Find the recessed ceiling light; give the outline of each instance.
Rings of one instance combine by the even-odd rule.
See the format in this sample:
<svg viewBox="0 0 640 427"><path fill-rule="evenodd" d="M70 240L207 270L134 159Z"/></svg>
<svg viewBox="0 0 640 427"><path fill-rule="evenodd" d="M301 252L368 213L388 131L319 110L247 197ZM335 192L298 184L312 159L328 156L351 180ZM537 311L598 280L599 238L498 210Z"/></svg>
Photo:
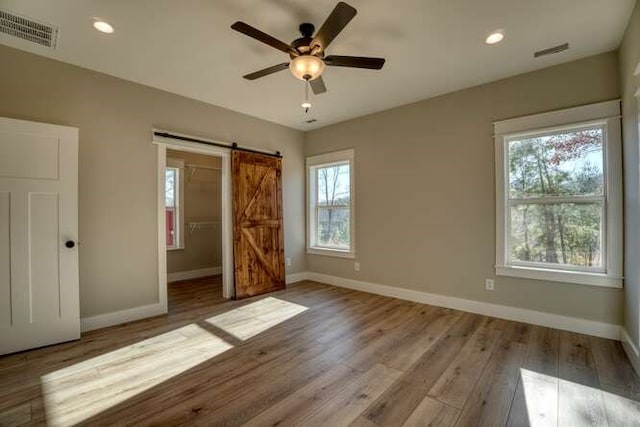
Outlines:
<svg viewBox="0 0 640 427"><path fill-rule="evenodd" d="M106 22L101 20L95 20L93 23L93 27L97 30L103 33L110 34L114 32L114 30L113 26Z"/></svg>
<svg viewBox="0 0 640 427"><path fill-rule="evenodd" d="M500 42L504 39L504 33L501 31L496 31L492 33L485 40L486 44L490 44L490 45L499 43Z"/></svg>

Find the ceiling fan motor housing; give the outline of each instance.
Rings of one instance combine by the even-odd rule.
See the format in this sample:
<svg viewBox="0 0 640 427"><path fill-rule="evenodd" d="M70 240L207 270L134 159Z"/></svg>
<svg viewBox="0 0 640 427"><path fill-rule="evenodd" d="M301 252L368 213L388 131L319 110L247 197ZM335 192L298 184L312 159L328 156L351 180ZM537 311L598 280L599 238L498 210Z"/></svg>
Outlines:
<svg viewBox="0 0 640 427"><path fill-rule="evenodd" d="M301 54L309 54L311 50L310 45L312 41L312 38L310 38L302 37L295 40L291 43L291 46L295 49ZM296 55L290 54L290 58L293 59Z"/></svg>
<svg viewBox="0 0 640 427"><path fill-rule="evenodd" d="M310 23L303 23L299 25L299 30L302 36L296 40L292 41L291 46L303 55L311 52L311 44L313 39L313 35L315 31L314 25ZM313 53L320 57L324 56L324 52L321 51ZM290 54L291 59L293 59L294 55Z"/></svg>

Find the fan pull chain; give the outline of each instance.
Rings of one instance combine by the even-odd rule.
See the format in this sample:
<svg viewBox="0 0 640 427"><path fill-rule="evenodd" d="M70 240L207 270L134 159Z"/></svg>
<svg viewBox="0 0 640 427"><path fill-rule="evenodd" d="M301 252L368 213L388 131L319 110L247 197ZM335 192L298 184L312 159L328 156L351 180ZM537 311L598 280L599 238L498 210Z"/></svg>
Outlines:
<svg viewBox="0 0 640 427"><path fill-rule="evenodd" d="M303 102L301 106L304 110L304 111L306 115L309 111L311 107L311 103L309 99L309 88L310 84L308 80L305 80L305 97Z"/></svg>

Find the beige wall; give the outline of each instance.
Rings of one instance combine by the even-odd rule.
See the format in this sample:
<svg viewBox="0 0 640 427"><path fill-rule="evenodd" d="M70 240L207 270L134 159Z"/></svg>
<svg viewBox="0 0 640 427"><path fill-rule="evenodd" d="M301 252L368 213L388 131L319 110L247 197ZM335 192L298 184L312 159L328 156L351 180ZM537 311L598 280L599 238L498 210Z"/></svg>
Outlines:
<svg viewBox="0 0 640 427"><path fill-rule="evenodd" d="M289 273L307 270L390 285L614 323L622 322L623 292L619 290L521 279L497 278L495 292L484 291L484 279L494 275L495 241L495 201L492 121L620 97L618 58L615 52L596 56L465 90L320 129L305 135L298 131L120 79L0 46L0 116L80 127L80 258L81 308L83 317L149 304L157 301L157 276L156 147L151 144L151 129L155 127L281 151L284 156L283 176L286 256L293 258ZM362 271L354 272L352 261L304 254L304 177L303 154L312 155L349 147L356 148L357 252ZM623 46L623 58L637 54L637 28L632 41Z"/></svg>
<svg viewBox="0 0 640 427"><path fill-rule="evenodd" d="M216 267L222 267L221 202L221 158L194 153L167 150L167 159L181 159L184 164L182 184L183 224L196 222L211 222L215 223L193 228L183 225L183 248L167 250L167 273L174 273ZM194 168L194 166L205 166L205 168Z"/></svg>
<svg viewBox="0 0 640 427"><path fill-rule="evenodd" d="M484 279L494 277L495 249L495 205L493 121L612 99L619 98L618 56L612 52L468 89L323 128L306 134L305 155L313 155L351 147L355 147L356 224L357 258L362 269L355 273L352 260L307 254L307 270L393 286L619 324L622 319L622 290L502 277L496 278L495 292L484 291Z"/></svg>
<svg viewBox="0 0 640 427"><path fill-rule="evenodd" d="M621 87L623 106L624 173L625 191L625 315L624 326L637 347L640 343L640 196L640 159L638 131L638 112L636 99L634 95L640 88L640 76L634 76L634 71L640 67L640 2L638 2L632 15L620 48L620 61Z"/></svg>
<svg viewBox="0 0 640 427"><path fill-rule="evenodd" d="M262 148L278 150L283 153L283 183L285 246L286 256L293 259L287 273L303 271L305 267L304 250L304 201L303 133L238 113L102 74L9 48L0 45L0 116L78 127L80 131L79 166L79 216L81 316L85 317L155 303L158 298L157 192L157 148L151 142L151 131L154 127Z"/></svg>

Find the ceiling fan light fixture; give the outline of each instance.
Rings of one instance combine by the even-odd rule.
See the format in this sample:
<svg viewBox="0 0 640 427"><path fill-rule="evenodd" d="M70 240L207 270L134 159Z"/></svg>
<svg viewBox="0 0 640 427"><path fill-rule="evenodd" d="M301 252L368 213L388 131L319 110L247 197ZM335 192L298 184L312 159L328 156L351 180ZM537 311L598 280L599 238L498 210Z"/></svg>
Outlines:
<svg viewBox="0 0 640 427"><path fill-rule="evenodd" d="M324 61L320 58L312 55L302 55L292 59L289 65L290 70L295 77L304 81L310 81L319 77L323 72L325 65Z"/></svg>

